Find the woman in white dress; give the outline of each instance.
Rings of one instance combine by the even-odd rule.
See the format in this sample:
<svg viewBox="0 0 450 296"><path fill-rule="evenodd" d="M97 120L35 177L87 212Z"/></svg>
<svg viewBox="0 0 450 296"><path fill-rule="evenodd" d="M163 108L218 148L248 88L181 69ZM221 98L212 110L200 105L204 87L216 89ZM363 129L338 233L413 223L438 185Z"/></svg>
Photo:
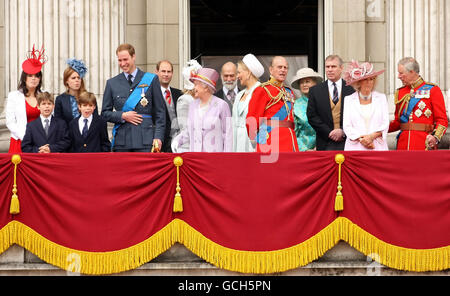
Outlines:
<svg viewBox="0 0 450 296"><path fill-rule="evenodd" d="M178 98L177 103L177 120L179 128L180 128L179 133L180 134L187 129L187 124L190 104L194 101L194 93L195 95L194 84L190 80L192 73L196 73L203 67L195 60L189 60L186 67L184 67L182 72L184 83L184 94ZM171 144L173 153L181 153L189 151L189 142L186 142L179 147L175 136L174 136Z"/></svg>
<svg viewBox="0 0 450 296"><path fill-rule="evenodd" d="M255 56L251 54L247 54L242 60L238 62L238 74L237 76L240 81L240 84L246 88L239 92L233 106L232 116L233 136L233 152L254 152L255 150L248 136L246 125L246 118L247 116L249 103L252 97L253 91L260 86L260 82L258 80L264 73L264 68Z"/></svg>
<svg viewBox="0 0 450 296"><path fill-rule="evenodd" d="M347 84L352 86L356 91L352 95L345 97L345 101L343 117L343 128L346 135L346 141L344 150L388 150L387 140L386 139L389 126L389 116L388 105L386 95L375 91L376 80L378 75L382 74L384 70L375 72L373 65L369 63L358 64L354 60L348 67L344 74L344 78Z"/></svg>

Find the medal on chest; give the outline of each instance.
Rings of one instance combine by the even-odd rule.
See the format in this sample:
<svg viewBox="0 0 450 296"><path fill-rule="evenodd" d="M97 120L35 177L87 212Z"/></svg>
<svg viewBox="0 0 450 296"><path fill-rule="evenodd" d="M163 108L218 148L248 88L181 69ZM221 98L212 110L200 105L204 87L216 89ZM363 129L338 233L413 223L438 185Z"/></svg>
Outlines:
<svg viewBox="0 0 450 296"><path fill-rule="evenodd" d="M148 101L146 97L145 96L144 88L142 88L141 97L140 104L144 107L146 107L148 105Z"/></svg>

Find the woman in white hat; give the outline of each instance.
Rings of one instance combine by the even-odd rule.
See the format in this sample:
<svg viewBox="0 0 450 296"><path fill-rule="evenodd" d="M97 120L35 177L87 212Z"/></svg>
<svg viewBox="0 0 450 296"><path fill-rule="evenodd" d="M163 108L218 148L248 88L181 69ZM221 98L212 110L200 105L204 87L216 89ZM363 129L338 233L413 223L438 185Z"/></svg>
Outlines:
<svg viewBox="0 0 450 296"><path fill-rule="evenodd" d="M177 122L180 129L178 134L180 134L187 129L187 125L189 109L190 104L194 101L195 90L194 89L194 84L190 80L192 74L197 72L203 67L195 60L191 60L187 62L187 66L183 68L182 72L184 84L184 94L178 98L177 103L176 111L177 115ZM174 136L171 144L173 153L181 153L189 151L189 142L187 142L182 145L178 147L178 143L175 140L176 136Z"/></svg>
<svg viewBox="0 0 450 296"><path fill-rule="evenodd" d="M246 118L247 116L249 103L252 97L253 92L260 84L259 79L264 73L264 67L253 54L247 54L242 60L238 62L237 76L241 85L246 88L239 92L233 106L232 118L233 128L233 152L254 152L255 150L249 139L246 127Z"/></svg>
<svg viewBox="0 0 450 296"><path fill-rule="evenodd" d="M344 74L344 78L347 84L352 86L356 91L352 95L345 97L345 102L343 114L343 128L346 135L345 150L389 150L386 139L389 126L389 113L386 95L375 91L377 76L383 73L385 70L375 71L373 65L367 62L360 64L353 60L348 66Z"/></svg>
<svg viewBox="0 0 450 296"><path fill-rule="evenodd" d="M312 68L303 68L298 70L291 84L293 88L300 90L301 96L297 98L294 104L294 113L295 131L297 139L299 151L303 151L314 150L316 146L316 132L309 124L306 112L308 100L309 89L323 80L320 74L316 73Z"/></svg>

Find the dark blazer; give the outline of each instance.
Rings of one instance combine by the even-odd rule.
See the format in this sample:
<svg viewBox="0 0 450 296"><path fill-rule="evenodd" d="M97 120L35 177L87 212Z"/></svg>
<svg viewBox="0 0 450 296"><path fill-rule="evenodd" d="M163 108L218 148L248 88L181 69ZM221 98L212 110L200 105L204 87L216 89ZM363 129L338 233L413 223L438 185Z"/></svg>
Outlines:
<svg viewBox="0 0 450 296"><path fill-rule="evenodd" d="M50 123L48 137L45 134L44 128L41 121L41 118L39 117L35 120L27 124L26 131L25 135L22 141L21 147L23 152L35 153L39 153L39 147L44 145L49 144L51 152L66 152L70 146L70 139L67 127L67 125L64 120L52 116Z"/></svg>
<svg viewBox="0 0 450 296"><path fill-rule="evenodd" d="M128 97L136 87L138 87L143 76L144 72L139 69L131 86L131 88L123 72L107 81L104 93L101 116L108 122L116 124L121 124L117 132L113 149L128 150L151 150L154 138L163 141L165 132L166 116L166 109L160 86L159 79L155 76L145 95L148 103L145 107L139 102L133 110L139 114L146 115L143 119L142 123L137 126L122 120L122 109Z"/></svg>
<svg viewBox="0 0 450 296"><path fill-rule="evenodd" d="M222 88L213 95L217 97L218 97L224 100L228 105L230 109L230 114L232 113L233 107L232 103L230 101L227 97L223 90L223 88ZM240 91L239 88L238 91ZM237 98L237 93L236 96Z"/></svg>
<svg viewBox="0 0 450 296"><path fill-rule="evenodd" d="M309 123L314 129L316 132L316 146L317 150L344 150L345 141L335 142L329 138L330 132L334 129L334 125L331 110L330 97L328 87L328 80L310 88L308 97L309 97L307 109L307 115ZM341 112L340 123L341 129L343 122L343 113L345 100L345 97L354 93L354 89L350 86L347 86L344 80L343 80L341 96Z"/></svg>
<svg viewBox="0 0 450 296"><path fill-rule="evenodd" d="M70 123L74 118L72 112L72 108L70 100L71 95L67 94L68 93L64 93L56 97L55 102L54 116L65 120L67 125L71 124ZM98 108L96 107L93 114L94 116L98 116Z"/></svg>
<svg viewBox="0 0 450 296"><path fill-rule="evenodd" d="M170 134L171 132L171 124L172 124L169 113L167 107L165 103L166 109L165 107L166 113L166 126L164 138L163 143L162 152L172 152L171 145L171 141L172 139ZM182 95L182 91L181 90L176 88L170 87L170 93L171 91L172 98L174 105L175 114L176 114L176 110L177 102L178 98Z"/></svg>
<svg viewBox="0 0 450 296"><path fill-rule="evenodd" d="M100 116L93 116L92 121L89 127L88 133L86 138L82 137L79 127L79 121L80 115L70 122L69 127L69 134L71 142L70 152L78 153L95 152L111 152L111 145L108 134L106 121Z"/></svg>

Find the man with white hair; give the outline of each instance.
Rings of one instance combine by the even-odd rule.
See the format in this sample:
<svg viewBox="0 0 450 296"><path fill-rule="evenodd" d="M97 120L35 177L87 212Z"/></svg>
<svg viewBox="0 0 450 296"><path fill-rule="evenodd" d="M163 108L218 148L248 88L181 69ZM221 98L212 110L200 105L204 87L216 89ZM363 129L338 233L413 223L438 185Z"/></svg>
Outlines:
<svg viewBox="0 0 450 296"><path fill-rule="evenodd" d="M221 72L221 78L223 86L219 91L214 94L216 96L223 99L224 101L228 103L231 112L236 97L239 91L237 84L238 83L237 76L237 67L235 63L230 61L225 63L222 67Z"/></svg>
<svg viewBox="0 0 450 296"><path fill-rule="evenodd" d="M398 64L398 77L404 85L395 92L395 119L390 123L389 132L395 132L400 130L397 140L397 150L435 150L446 131L448 124L444 99L441 89L437 85L424 81L420 74L420 67L417 61L411 57L407 57L400 60Z"/></svg>

